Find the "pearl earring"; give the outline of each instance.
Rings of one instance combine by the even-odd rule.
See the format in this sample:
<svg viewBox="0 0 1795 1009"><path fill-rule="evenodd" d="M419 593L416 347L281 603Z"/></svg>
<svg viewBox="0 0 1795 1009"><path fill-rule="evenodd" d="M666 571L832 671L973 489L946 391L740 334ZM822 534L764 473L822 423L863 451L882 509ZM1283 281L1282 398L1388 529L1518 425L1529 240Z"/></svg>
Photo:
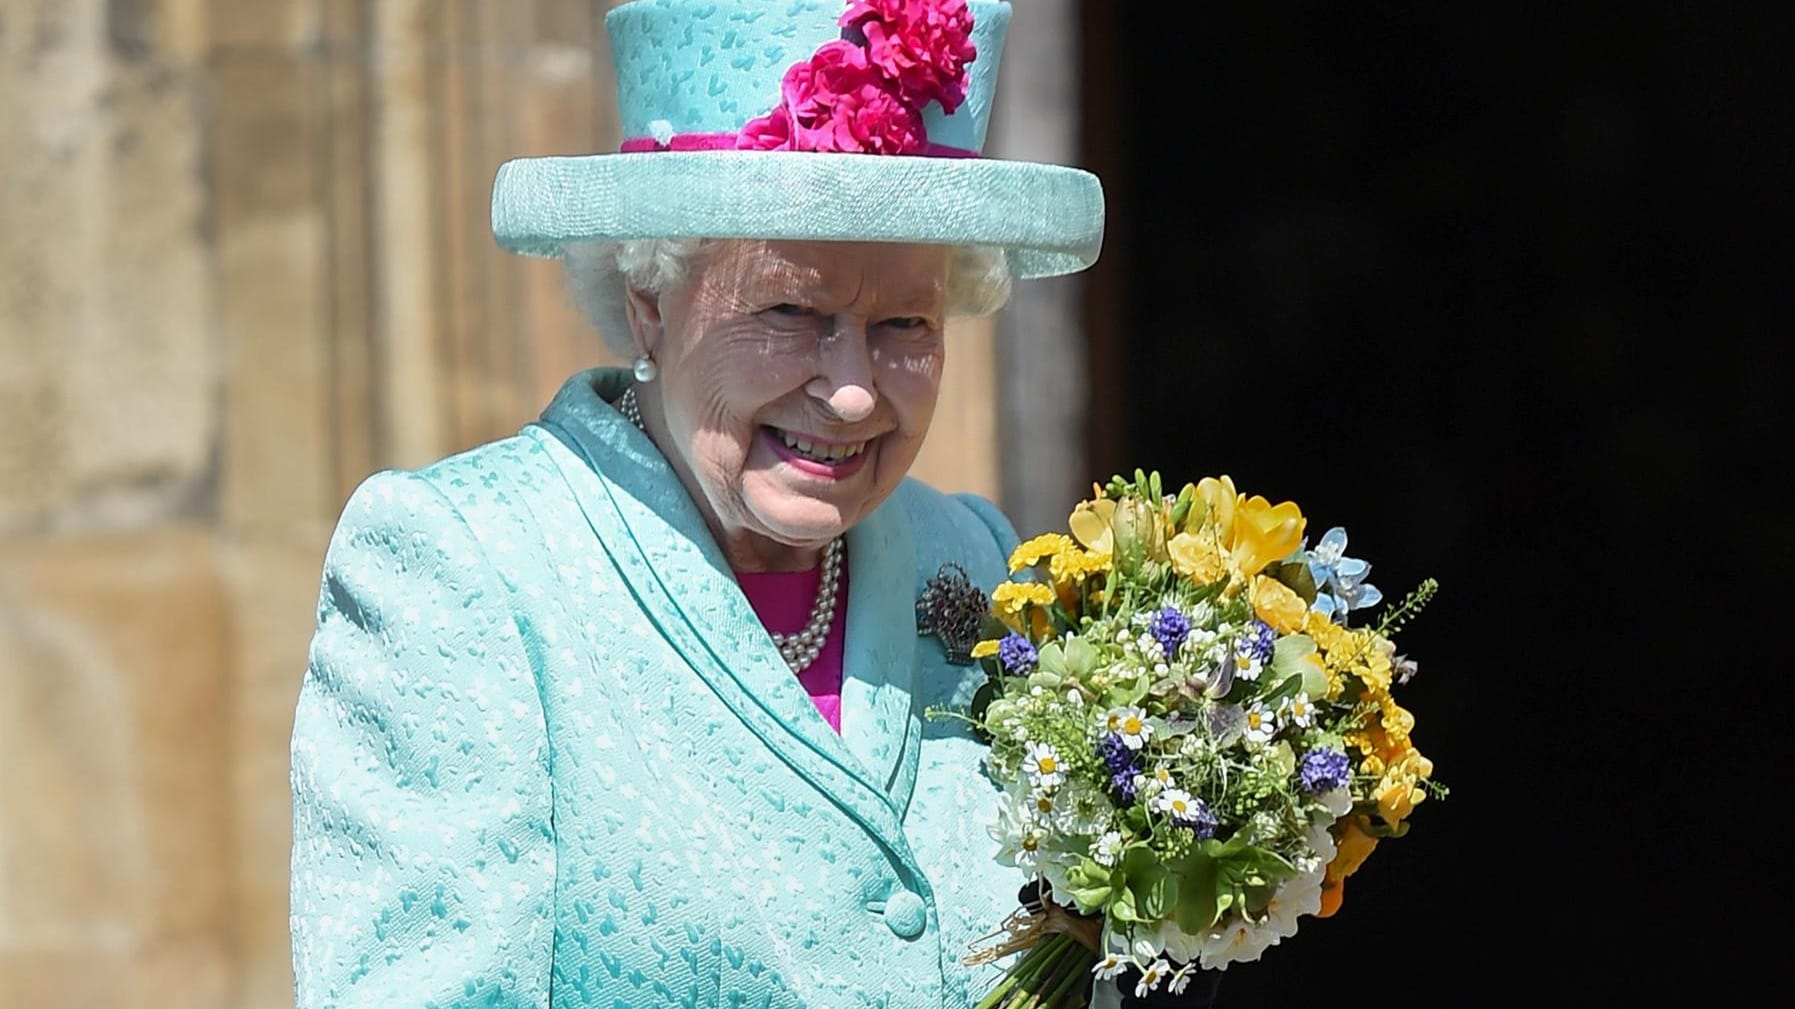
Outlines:
<svg viewBox="0 0 1795 1009"><path fill-rule="evenodd" d="M635 359L633 366L633 375L637 382L642 383L653 382L658 375L658 367L650 356L643 354Z"/></svg>

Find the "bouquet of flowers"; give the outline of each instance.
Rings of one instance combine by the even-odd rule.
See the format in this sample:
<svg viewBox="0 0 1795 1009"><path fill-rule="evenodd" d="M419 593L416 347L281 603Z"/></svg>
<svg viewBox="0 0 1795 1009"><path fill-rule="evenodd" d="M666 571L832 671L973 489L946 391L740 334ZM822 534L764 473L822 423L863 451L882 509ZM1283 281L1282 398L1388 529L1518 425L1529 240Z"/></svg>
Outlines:
<svg viewBox="0 0 1795 1009"><path fill-rule="evenodd" d="M1431 781L1433 765L1410 744L1414 719L1391 695L1417 668L1396 652L1390 636L1436 591L1431 579L1375 621L1356 626L1351 618L1381 602L1365 562L1345 556L1346 535L1334 528L1309 548L1299 507L1238 493L1229 477L1209 478L1165 495L1158 475L1137 473L1131 482L1118 477L1072 513L1068 532L1031 538L1014 551L974 654L991 676L969 715L990 745L987 770L1006 788L994 833L1001 860L1046 881L1050 898L1004 922L1003 941L968 958L974 964L1024 952L980 1007L1084 1007L1092 979L1138 971L1135 993L1182 992L1196 970L1251 960L1295 930L1302 915L1331 915L1341 902L1342 886L1382 838L1402 835L1414 805L1445 790Z"/></svg>

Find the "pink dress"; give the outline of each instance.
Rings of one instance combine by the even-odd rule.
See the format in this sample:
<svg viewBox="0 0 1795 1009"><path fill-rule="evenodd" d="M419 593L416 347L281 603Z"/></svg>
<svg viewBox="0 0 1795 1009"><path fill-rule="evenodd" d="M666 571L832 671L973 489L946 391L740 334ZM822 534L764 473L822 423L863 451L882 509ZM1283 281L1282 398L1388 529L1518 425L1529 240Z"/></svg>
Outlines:
<svg viewBox="0 0 1795 1009"><path fill-rule="evenodd" d="M790 634L801 631L808 620L817 595L821 574L821 567L798 572L736 573L736 579L761 622L771 632ZM815 660L798 677L821 715L839 735L841 728L841 693L848 585L845 558L835 613L823 648Z"/></svg>

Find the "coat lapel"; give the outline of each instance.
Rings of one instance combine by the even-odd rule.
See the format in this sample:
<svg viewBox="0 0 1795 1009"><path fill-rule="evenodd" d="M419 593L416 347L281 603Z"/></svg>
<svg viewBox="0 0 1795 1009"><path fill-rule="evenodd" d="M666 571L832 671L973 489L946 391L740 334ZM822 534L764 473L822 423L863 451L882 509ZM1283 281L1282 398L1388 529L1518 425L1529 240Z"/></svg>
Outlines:
<svg viewBox="0 0 1795 1009"><path fill-rule="evenodd" d="M544 413L541 425L581 458L580 472L568 473L574 496L596 535L656 627L713 691L792 768L842 802L902 852L901 804L894 805L889 790L915 746L910 714L914 614L900 605L905 620L891 620L890 594L913 581L906 520L894 509L880 509L848 534L849 602L843 701L844 742L825 722L755 616L695 505L658 449L605 401L621 391L626 372L601 368L570 379Z"/></svg>
<svg viewBox="0 0 1795 1009"><path fill-rule="evenodd" d="M848 531L849 589L842 691L842 738L860 765L875 777L900 814L908 805L919 755L922 714L916 704L915 552L909 520L903 509L889 500Z"/></svg>

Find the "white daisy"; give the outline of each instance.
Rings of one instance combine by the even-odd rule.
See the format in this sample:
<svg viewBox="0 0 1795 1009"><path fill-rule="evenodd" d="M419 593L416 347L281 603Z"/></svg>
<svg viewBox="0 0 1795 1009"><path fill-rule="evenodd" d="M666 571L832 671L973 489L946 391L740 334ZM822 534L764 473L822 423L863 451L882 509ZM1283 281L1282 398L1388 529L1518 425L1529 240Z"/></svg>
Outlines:
<svg viewBox="0 0 1795 1009"><path fill-rule="evenodd" d="M1041 851L1042 834L1037 830L1031 828L1025 832L1019 841L1015 852L1011 853L1011 859L1018 868L1033 869L1037 866Z"/></svg>
<svg viewBox="0 0 1795 1009"><path fill-rule="evenodd" d="M1042 743L1031 743L1028 747L1024 763L1024 768L1039 789L1050 789L1056 787L1064 780L1064 769L1060 757L1050 744Z"/></svg>
<svg viewBox="0 0 1795 1009"><path fill-rule="evenodd" d="M1280 713L1285 720L1294 724L1299 727L1306 728L1312 723L1314 715L1314 708L1306 692L1299 692L1295 697L1286 699L1281 707Z"/></svg>
<svg viewBox="0 0 1795 1009"><path fill-rule="evenodd" d="M1112 951L1108 953L1093 967L1092 972L1098 980L1112 980L1124 969L1129 965L1128 961L1120 955Z"/></svg>
<svg viewBox="0 0 1795 1009"><path fill-rule="evenodd" d="M1111 709L1106 715L1105 722L1108 731L1118 734L1129 748L1135 750L1141 749L1152 736L1152 728L1147 722L1146 712L1138 707L1129 706Z"/></svg>
<svg viewBox="0 0 1795 1009"><path fill-rule="evenodd" d="M1107 867L1113 866L1120 856L1123 846L1122 838L1119 832L1111 831L1104 834L1092 849L1092 859L1101 865Z"/></svg>
<svg viewBox="0 0 1795 1009"><path fill-rule="evenodd" d="M1197 807L1197 800L1186 791L1176 788L1167 788L1154 799L1153 808L1158 811L1169 814L1176 820L1188 820L1196 817Z"/></svg>
<svg viewBox="0 0 1795 1009"><path fill-rule="evenodd" d="M1171 977L1168 985L1170 993L1174 995L1183 995L1188 987L1193 976L1198 966L1195 962L1191 962L1178 969Z"/></svg>
<svg viewBox="0 0 1795 1009"><path fill-rule="evenodd" d="M1240 654L1234 655L1234 674L1236 678L1252 682L1258 682L1262 671L1262 666L1258 659L1250 655Z"/></svg>
<svg viewBox="0 0 1795 1009"><path fill-rule="evenodd" d="M1135 989L1135 998L1145 998L1148 994L1156 989L1170 971L1170 964L1161 957L1142 968L1141 978Z"/></svg>
<svg viewBox="0 0 1795 1009"><path fill-rule="evenodd" d="M1262 702L1257 702L1245 712L1244 732L1247 738L1253 742L1262 743L1268 742L1276 732L1278 727L1276 714Z"/></svg>

